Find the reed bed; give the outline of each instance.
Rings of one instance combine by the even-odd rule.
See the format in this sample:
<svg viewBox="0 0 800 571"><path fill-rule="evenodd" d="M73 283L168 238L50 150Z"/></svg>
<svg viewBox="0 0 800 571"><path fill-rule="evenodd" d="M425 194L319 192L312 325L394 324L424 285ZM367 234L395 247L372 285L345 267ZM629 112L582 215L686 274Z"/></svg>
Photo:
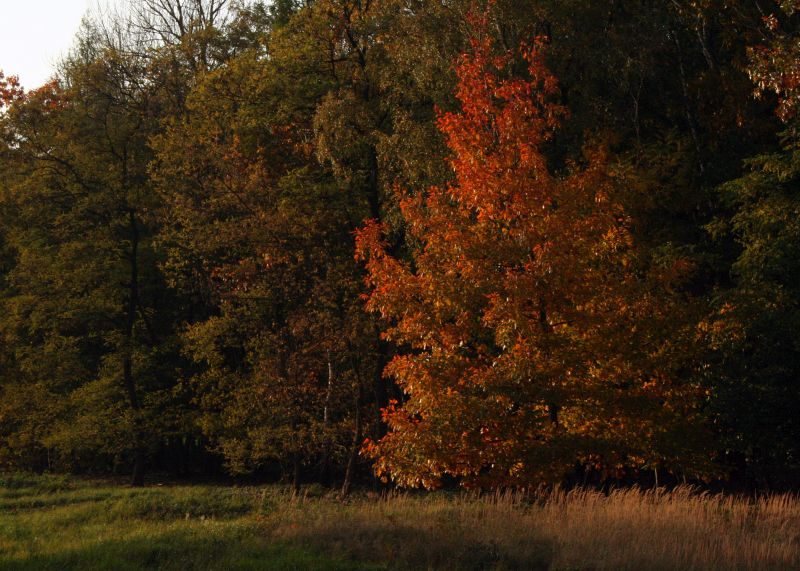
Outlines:
<svg viewBox="0 0 800 571"><path fill-rule="evenodd" d="M277 537L355 560L390 561L398 568L419 569L506 569L651 571L785 571L800 570L800 501L796 495L774 495L751 499L728 495L704 493L688 486L670 490L619 489L606 493L588 490L542 492L535 494L508 493L488 495L428 495L394 494L375 501L354 501L345 506L313 500L291 503L274 513L272 532Z"/></svg>

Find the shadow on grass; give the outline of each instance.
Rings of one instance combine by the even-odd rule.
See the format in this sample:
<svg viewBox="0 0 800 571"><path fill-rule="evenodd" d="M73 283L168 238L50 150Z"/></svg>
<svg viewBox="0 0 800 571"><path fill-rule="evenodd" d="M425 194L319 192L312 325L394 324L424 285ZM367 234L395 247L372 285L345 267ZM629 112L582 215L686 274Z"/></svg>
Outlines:
<svg viewBox="0 0 800 571"><path fill-rule="evenodd" d="M8 499L0 498L0 510L6 513L26 512L39 510L44 508L51 509L63 507L76 506L89 503L94 504L107 500L109 496L107 493L99 493L91 495L77 495L47 496L37 497L30 495L22 496L12 499Z"/></svg>
<svg viewBox="0 0 800 571"><path fill-rule="evenodd" d="M456 571L506 571L517 570L546 571L550 566L551 552L544 544L528 546L527 556L523 558L490 542L456 540L444 531L422 530L400 525L385 526L380 524L372 529L343 527L336 532L330 530L316 537L303 533L289 537L277 538L259 526L219 522L211 522L181 529L148 530L136 537L84 543L78 547L68 546L52 553L35 553L28 557L0 558L0 571L132 571L137 570L184 571L267 571L299 570L340 571L416 570L420 569Z"/></svg>
<svg viewBox="0 0 800 571"><path fill-rule="evenodd" d="M550 569L553 558L553 547L544 540L530 538L522 545L511 542L501 543L482 537L480 529L468 530L459 529L458 522L453 521L426 528L399 522L372 521L367 524L354 520L344 520L331 525L295 526L288 538L292 545L297 545L316 553L323 553L353 561L386 562L386 569L396 570L487 571L546 571Z"/></svg>
<svg viewBox="0 0 800 571"><path fill-rule="evenodd" d="M220 534L204 534L202 529L172 531L129 539L99 542L77 549L60 551L52 554L38 554L30 557L4 558L0 553L0 571L128 571L151 570L174 571L256 571L310 570L333 571L358 570L376 570L385 568L325 557L297 546L273 544L252 529L233 530Z"/></svg>
<svg viewBox="0 0 800 571"><path fill-rule="evenodd" d="M221 520L230 520L238 518L252 511L254 507L253 498L243 494L238 494L228 491L198 489L174 490L152 490L134 491L107 504L107 517L116 520L133 519L151 521L171 521L189 518L194 519L203 518Z"/></svg>
<svg viewBox="0 0 800 571"><path fill-rule="evenodd" d="M46 495L31 495L19 496L12 499L0 497L0 510L7 514L32 512L82 506L88 504L95 506L98 517L119 520L133 519L155 521L169 521L200 517L212 519L229 520L240 517L252 511L254 507L254 499L243 494L225 493L209 490L206 494L203 489L193 490L181 490L180 494L172 493L168 490L128 490L114 493L102 489L98 491L81 491L62 494Z"/></svg>
<svg viewBox="0 0 800 571"><path fill-rule="evenodd" d="M0 496L16 493L25 494L40 494L61 492L75 489L76 485L69 477L62 475L39 474L25 473L0 473Z"/></svg>

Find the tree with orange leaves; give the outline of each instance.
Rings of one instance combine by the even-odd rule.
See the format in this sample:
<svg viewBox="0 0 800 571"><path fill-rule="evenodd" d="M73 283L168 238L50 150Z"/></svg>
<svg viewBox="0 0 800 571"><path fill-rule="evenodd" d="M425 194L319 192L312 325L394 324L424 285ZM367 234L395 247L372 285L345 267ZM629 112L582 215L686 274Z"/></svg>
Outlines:
<svg viewBox="0 0 800 571"><path fill-rule="evenodd" d="M0 70L0 110L9 105L15 100L23 95L23 89L20 84L17 76L5 76L2 70Z"/></svg>
<svg viewBox="0 0 800 571"><path fill-rule="evenodd" d="M570 161L555 175L545 149L568 110L555 102L560 88L544 63L544 42L538 39L498 56L484 19L472 18L477 32L457 65L459 112L440 114L438 124L448 143L454 180L448 187L433 187L423 196L405 196L397 190L409 244L417 245L409 262L389 255L382 225L370 221L358 234L358 256L366 262L370 293L367 306L390 323L384 335L401 350L385 371L397 381L406 398L383 411L390 432L378 442L366 446L379 474L402 485L436 487L444 476L454 476L467 486L525 486L558 481L577 463L611 469L669 464L681 454L684 469L698 461L684 450L694 418L695 387L677 380L678 352L667 339L677 340L682 331L674 282L687 270L679 259L663 267L648 268L642 263L630 231L631 220L616 197L619 186L608 166L607 153L602 146L588 149L581 161ZM524 62L525 74L513 73Z"/></svg>

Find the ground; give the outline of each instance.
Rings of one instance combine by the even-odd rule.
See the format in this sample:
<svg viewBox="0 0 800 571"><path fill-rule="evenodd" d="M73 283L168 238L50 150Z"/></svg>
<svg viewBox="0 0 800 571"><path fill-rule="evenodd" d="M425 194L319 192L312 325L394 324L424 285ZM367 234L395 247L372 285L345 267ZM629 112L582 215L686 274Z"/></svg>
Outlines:
<svg viewBox="0 0 800 571"><path fill-rule="evenodd" d="M684 487L673 492L622 490L607 494L585 491L526 494L393 494L385 498L361 492L344 501L320 488L312 488L296 497L283 487L192 486L154 485L136 490L113 482L62 477L0 474L0 571L132 570L147 569L184 571L428 569L593 571L608 570L734 570L785 571L800 568L800 499L787 494L754 500L704 494Z"/></svg>

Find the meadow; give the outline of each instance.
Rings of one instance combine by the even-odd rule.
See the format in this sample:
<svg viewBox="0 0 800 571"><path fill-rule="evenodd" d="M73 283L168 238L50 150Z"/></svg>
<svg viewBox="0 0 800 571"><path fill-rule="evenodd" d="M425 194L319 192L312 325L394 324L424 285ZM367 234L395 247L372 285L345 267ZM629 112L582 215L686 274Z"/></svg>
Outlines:
<svg viewBox="0 0 800 571"><path fill-rule="evenodd" d="M381 496L359 492L344 501L316 486L296 495L280 486L248 487L197 485L155 485L134 489L110 481L80 480L60 476L0 475L0 571L127 570L150 569L182 571L231 570L378 570L382 569L623 571L662 570L732 570L787 571L800 568L800 499L790 494L748 498L707 494L685 487L674 490L558 491L535 494L397 493Z"/></svg>

